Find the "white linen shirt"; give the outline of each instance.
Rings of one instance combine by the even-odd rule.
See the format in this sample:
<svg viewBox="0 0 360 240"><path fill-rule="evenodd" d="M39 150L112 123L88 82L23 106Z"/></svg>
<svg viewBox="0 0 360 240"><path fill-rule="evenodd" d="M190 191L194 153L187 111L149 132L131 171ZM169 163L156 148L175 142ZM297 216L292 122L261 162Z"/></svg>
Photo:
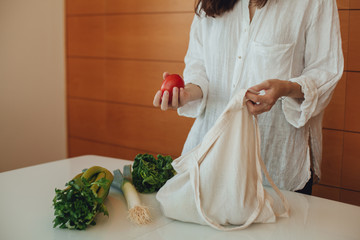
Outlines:
<svg viewBox="0 0 360 240"><path fill-rule="evenodd" d="M261 136L261 153L270 175L279 188L294 191L303 188L310 177L310 167L312 163L316 175L320 178L320 169L322 153L322 118L324 109L328 104L334 89L343 72L343 60L339 22L336 0L270 0L262 9L257 9L251 22L249 14L249 0L240 0L232 10L216 18L195 15L191 26L189 46L185 58L184 81L195 84L202 88L203 98L189 103L177 110L179 115L196 118L183 148L183 155L201 142L206 132L210 129L238 89L247 89L267 79L278 79L296 82L302 87L304 99L283 98L278 100L271 110L258 116ZM264 184L268 184L266 179Z"/></svg>

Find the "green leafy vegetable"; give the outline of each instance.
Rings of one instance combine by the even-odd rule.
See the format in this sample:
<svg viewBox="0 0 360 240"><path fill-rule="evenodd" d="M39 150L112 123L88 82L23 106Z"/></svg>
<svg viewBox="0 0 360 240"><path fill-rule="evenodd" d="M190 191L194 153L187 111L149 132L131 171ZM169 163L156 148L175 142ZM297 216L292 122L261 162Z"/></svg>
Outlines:
<svg viewBox="0 0 360 240"><path fill-rule="evenodd" d="M106 207L103 203L108 194L113 177L109 171L100 167L92 167L91 169L93 174L89 175L79 174L65 185L67 186L64 190L55 189L55 195L53 202L55 219L53 221L53 227L65 228L83 230L87 228L87 226L96 224L94 220L95 216L99 213L103 213L105 215L109 215ZM95 168L97 172L93 172Z"/></svg>
<svg viewBox="0 0 360 240"><path fill-rule="evenodd" d="M132 178L133 183L138 192L143 193L152 193L157 191L165 184L167 180L173 177L175 173L176 173L171 164L172 160L171 156L157 155L157 160L152 154L138 154L135 158L133 165Z"/></svg>

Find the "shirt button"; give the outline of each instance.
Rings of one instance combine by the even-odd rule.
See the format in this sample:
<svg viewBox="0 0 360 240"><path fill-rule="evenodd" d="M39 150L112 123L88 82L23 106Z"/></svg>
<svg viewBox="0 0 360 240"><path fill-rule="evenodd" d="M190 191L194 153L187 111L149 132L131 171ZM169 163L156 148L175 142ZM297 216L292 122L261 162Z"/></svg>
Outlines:
<svg viewBox="0 0 360 240"><path fill-rule="evenodd" d="M241 56L237 56L239 57L237 58L241 60L243 58Z"/></svg>

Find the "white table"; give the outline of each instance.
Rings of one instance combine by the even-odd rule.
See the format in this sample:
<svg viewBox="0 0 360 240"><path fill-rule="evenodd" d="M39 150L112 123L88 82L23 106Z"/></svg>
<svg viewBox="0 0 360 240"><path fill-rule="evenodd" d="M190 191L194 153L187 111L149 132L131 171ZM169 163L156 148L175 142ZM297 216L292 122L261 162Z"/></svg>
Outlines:
<svg viewBox="0 0 360 240"><path fill-rule="evenodd" d="M154 239L159 240L164 239L177 240L204 239L208 240L215 239L273 239L279 240L300 239L333 240L360 239L360 207L297 193L283 191L291 206L291 218L279 218L276 223L268 224L254 224L245 230L230 232L223 232L215 230L210 227L174 221L163 216L156 201L154 194L141 194L143 203L149 206L153 219L151 224L144 226L138 226L132 223L126 218L127 206L122 194L112 189L105 203L111 216L98 215L96 219L97 224L83 231L53 228L52 220L54 219L52 203L55 188L64 188L64 184L83 169L96 165L103 166L111 171L118 168L122 170L123 166L132 162L117 159L94 156L84 156L76 158L68 159L0 173L0 239L4 240L41 239L56 239L63 240L68 239L85 240L118 239Z"/></svg>

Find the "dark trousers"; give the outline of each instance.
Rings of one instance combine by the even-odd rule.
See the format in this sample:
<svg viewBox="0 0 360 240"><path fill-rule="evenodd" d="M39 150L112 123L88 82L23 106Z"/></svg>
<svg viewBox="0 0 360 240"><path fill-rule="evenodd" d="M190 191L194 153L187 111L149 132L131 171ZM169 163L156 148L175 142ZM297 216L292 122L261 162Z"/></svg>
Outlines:
<svg viewBox="0 0 360 240"><path fill-rule="evenodd" d="M313 172L311 169L311 176L309 180L304 187L304 188L296 191L294 192L302 193L308 195L312 195L312 191L313 179Z"/></svg>

